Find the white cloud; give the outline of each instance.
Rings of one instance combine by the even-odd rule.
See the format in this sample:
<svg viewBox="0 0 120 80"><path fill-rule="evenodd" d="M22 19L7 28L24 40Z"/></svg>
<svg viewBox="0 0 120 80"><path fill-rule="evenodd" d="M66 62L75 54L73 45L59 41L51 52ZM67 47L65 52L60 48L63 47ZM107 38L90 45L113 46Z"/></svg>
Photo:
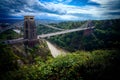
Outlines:
<svg viewBox="0 0 120 80"><path fill-rule="evenodd" d="M94 2L100 4L108 4L110 2L116 1L114 0L90 0L90 2Z"/></svg>
<svg viewBox="0 0 120 80"><path fill-rule="evenodd" d="M109 4L112 4L108 2L110 1L111 2L114 0L91 0L88 2L95 2L101 4L98 8L98 6L91 5L90 7L90 5L82 6L84 7L69 5L61 3L57 3L47 2L42 3L38 0L27 0L27 5L24 5L24 7L22 11L21 9L19 13L12 13L12 15L20 16L23 15L33 15L39 17L46 17L56 19L70 20L74 19L73 20L77 19L75 20L87 18L89 17L81 16L82 15L89 15L91 18L102 19L114 17L114 18L119 17L120 17L119 15L116 15L116 16L108 14L109 13L114 12L112 13L116 12L120 12L120 9L114 10L116 9L107 9L111 6L114 6ZM65 3L66 2L70 2L73 0L64 0ZM63 0L57 0L62 2L63 2ZM11 10L12 12L15 10ZM115 0L117 1L119 0ZM37 8L34 8L35 7Z"/></svg>
<svg viewBox="0 0 120 80"><path fill-rule="evenodd" d="M116 15L110 14L113 13L119 13L120 11L119 4L120 6L120 1L118 0L89 0L89 2L94 2L100 4L100 6L98 7L96 7L96 11L99 12L103 13L99 16L103 17L104 15L104 18L112 18L113 17L114 18L116 16L119 18L120 18L120 15Z"/></svg>
<svg viewBox="0 0 120 80"><path fill-rule="evenodd" d="M46 18L51 18L63 20L78 20L79 18L79 17L71 15L61 15L63 16L56 14L49 13L43 12L38 12L40 13L36 12L37 13L33 12L30 12L32 13L28 12L22 11L20 13L12 14L12 15L16 16L20 16L20 15L24 16L27 15L31 15L36 16L37 14L37 17L45 19Z"/></svg>
<svg viewBox="0 0 120 80"><path fill-rule="evenodd" d="M52 11L56 11L58 13L52 13L39 11L31 12L26 12L27 10L30 11L35 11L30 8L26 6L24 9L26 9L24 10L26 11L22 10L18 13L14 14L12 14L17 16L24 15L22 16L27 15L42 16L49 17L47 18L51 17L52 19L52 17L56 19L58 18L64 20L72 20L79 19L83 19L82 16L78 16L78 15L77 16L73 14L85 14L86 14L96 17L98 17L102 14L101 9L99 12L96 7L89 6L83 7L78 7L74 6L66 5L59 3L60 4L49 3L46 3L42 4L43 7L48 10Z"/></svg>
<svg viewBox="0 0 120 80"><path fill-rule="evenodd" d="M73 1L74 0L53 0L56 4L58 2L63 3L69 3ZM56 3L56 1L57 1L57 2Z"/></svg>
<svg viewBox="0 0 120 80"><path fill-rule="evenodd" d="M104 8L99 8L98 10L98 7L92 6L86 6L82 7L67 5L63 4L59 3L60 4L48 3L44 3L47 5L45 6L44 7L50 10L54 10L55 12L55 10L59 12L60 13L64 13L64 15L78 14L86 14L97 17L98 16L99 17L102 13L101 9L102 11L103 9ZM62 16L63 16L63 15L62 14Z"/></svg>
<svg viewBox="0 0 120 80"><path fill-rule="evenodd" d="M57 16L61 18L61 20L77 20L81 17L79 17L71 15L64 15L60 16Z"/></svg>
<svg viewBox="0 0 120 80"><path fill-rule="evenodd" d="M97 3L101 5L101 7L107 8L111 8L117 6L119 6L120 4L120 0L89 0L89 2L93 2Z"/></svg>
<svg viewBox="0 0 120 80"><path fill-rule="evenodd" d="M65 14L66 13L66 9L64 9L65 5L61 3L55 4L56 3L47 2L45 3L43 3L43 7L51 11L59 12L57 13L60 14L58 13L62 14Z"/></svg>

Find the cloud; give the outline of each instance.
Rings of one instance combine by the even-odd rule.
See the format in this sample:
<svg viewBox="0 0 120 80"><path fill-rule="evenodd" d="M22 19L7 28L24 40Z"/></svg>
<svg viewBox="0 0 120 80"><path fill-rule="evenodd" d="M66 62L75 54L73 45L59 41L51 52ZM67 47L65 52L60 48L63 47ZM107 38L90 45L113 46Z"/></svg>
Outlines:
<svg viewBox="0 0 120 80"><path fill-rule="evenodd" d="M89 2L94 2L100 4L102 8L103 7L109 9L114 9L112 8L116 9L120 9L120 5L119 7L120 3L120 0L89 0Z"/></svg>
<svg viewBox="0 0 120 80"><path fill-rule="evenodd" d="M88 2L94 2L100 4L105 4L109 2L110 1L114 1L112 0L91 0Z"/></svg>
<svg viewBox="0 0 120 80"><path fill-rule="evenodd" d="M100 5L101 6L96 9L102 12L102 15L99 15L105 18L120 18L120 8L119 4L120 6L120 1L118 0L91 0L88 2L94 2L100 4ZM116 14L117 12L117 16Z"/></svg>
<svg viewBox="0 0 120 80"><path fill-rule="evenodd" d="M67 4L73 1L74 0L51 0L52 3L60 3Z"/></svg>
<svg viewBox="0 0 120 80"><path fill-rule="evenodd" d="M10 17L16 16L21 17L19 16L29 15L33 15L38 17L36 18L51 19L49 18L54 19L69 20L92 19L105 19L116 18L120 18L120 9L118 5L120 4L118 1L120 0L89 0L88 3L94 2L95 3L100 4L99 6L93 5L89 5L87 4L83 6L74 5L70 5L67 3L70 3L74 0L54 0L51 2L40 2L40 0L1 0L0 3L0 18L6 18L12 16ZM56 2L54 4L54 1L58 1Z"/></svg>
<svg viewBox="0 0 120 80"><path fill-rule="evenodd" d="M3 4L0 6L4 6L0 8L0 10L7 10L3 12L7 12L6 13L7 14L3 16L6 16L6 18L10 16L17 16L32 15L39 16L43 16L43 13L48 15L44 15L44 16L48 16L49 19L50 15L52 19L52 17L54 18L56 17L62 19L72 19L70 18L74 19L76 17L71 15L66 15L66 10L64 8L68 6L66 6L61 3L56 4L51 2L46 2L42 3L38 0L24 0L26 1L20 0L7 0L0 2L0 4ZM64 2L69 2L73 0L71 0L67 0ZM3 15L5 13L2 14Z"/></svg>

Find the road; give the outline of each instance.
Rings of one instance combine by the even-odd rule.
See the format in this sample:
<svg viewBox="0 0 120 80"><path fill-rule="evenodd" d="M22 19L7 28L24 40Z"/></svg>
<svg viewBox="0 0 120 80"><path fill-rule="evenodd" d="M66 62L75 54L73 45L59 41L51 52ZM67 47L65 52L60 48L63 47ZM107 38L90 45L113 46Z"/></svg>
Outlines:
<svg viewBox="0 0 120 80"><path fill-rule="evenodd" d="M14 31L19 34L20 34L21 31L17 29L13 29L13 31Z"/></svg>
<svg viewBox="0 0 120 80"><path fill-rule="evenodd" d="M16 39L8 40L0 42L1 43L10 44L14 44L23 42L27 41L31 41L31 40L22 38L20 38ZM36 41L38 39L32 39L33 42L35 40Z"/></svg>
<svg viewBox="0 0 120 80"><path fill-rule="evenodd" d="M19 39L15 39L3 41L1 43L9 44L13 44L22 42L26 41L26 40L22 38L17 38Z"/></svg>
<svg viewBox="0 0 120 80"><path fill-rule="evenodd" d="M66 55L66 52L63 50L59 48L58 50L58 48L48 41L46 41L46 42L51 53L53 57L56 57L60 55Z"/></svg>

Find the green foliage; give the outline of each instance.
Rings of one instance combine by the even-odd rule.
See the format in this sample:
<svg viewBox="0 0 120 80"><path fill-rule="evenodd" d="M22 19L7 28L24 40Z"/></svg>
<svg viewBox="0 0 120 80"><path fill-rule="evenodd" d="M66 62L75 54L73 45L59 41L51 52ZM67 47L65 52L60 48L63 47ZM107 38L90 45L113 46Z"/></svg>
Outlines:
<svg viewBox="0 0 120 80"><path fill-rule="evenodd" d="M4 79L5 75L7 75L9 71L13 71L17 69L18 69L17 60L18 58L13 52L9 46L0 44L0 78L1 80Z"/></svg>
<svg viewBox="0 0 120 80"><path fill-rule="evenodd" d="M8 30L0 34L0 41L9 40L7 39L12 39L19 38L20 35L15 32L11 30Z"/></svg>
<svg viewBox="0 0 120 80"><path fill-rule="evenodd" d="M120 19L115 19L117 20L107 20L97 21L93 21L95 28L96 29L94 29L90 31L89 31L87 35L85 35L85 32L87 32L87 30L79 32L69 33L62 35L55 36L50 38L49 40L54 43L55 43L59 46L66 49L67 50L73 52L77 50L88 50L90 51L98 49L119 49L120 45L120 37L119 39L120 33L120 29L119 27L120 23ZM70 29L69 28L69 25L71 25L71 22L66 22L66 24L65 23L63 24L64 23L59 23L59 25L63 26L66 28ZM79 22L72 22L74 23L73 28L77 28L75 26L79 24L79 27L81 23ZM63 25L67 25L65 26Z"/></svg>
<svg viewBox="0 0 120 80"><path fill-rule="evenodd" d="M111 50L95 50L97 51L87 52L81 51L83 52L78 51L72 54L69 54L65 56L59 56L56 58L55 59L51 58L49 59L45 62L38 58L35 60L39 60L36 64L32 65L25 66L21 69L19 71L13 72L11 77L13 80L17 79L18 80L110 80L119 79L119 75L116 73L120 72L120 64L119 66L120 56L119 51Z"/></svg>
<svg viewBox="0 0 120 80"><path fill-rule="evenodd" d="M52 25L59 28L66 29L72 29L80 27L80 26L86 22L87 21L66 21L68 22L63 22L56 24L53 25L52 23Z"/></svg>
<svg viewBox="0 0 120 80"><path fill-rule="evenodd" d="M44 49L46 45L35 46L33 49L29 49L29 51L34 58L35 63L25 65L18 69L18 64L17 66L16 60L19 59L13 52L10 47L11 46L5 45L1 45L0 43L0 79L3 80L118 80L120 79L119 75L120 71L120 63L119 65L120 59L120 51L118 50L98 50L92 51L90 50L99 49L119 49L120 43L120 38L119 40L120 32L119 34L120 28L117 26L119 26L120 20L110 20L106 21L94 21L94 23L96 27L92 32L90 35L82 35L84 34L83 30L82 32L75 32L71 34L71 33L50 38L51 41L68 50L72 51L81 50L79 49L85 50L89 50L92 52L79 51L72 53L69 54L65 56L59 56L56 58L52 58L50 57L46 59L42 59L43 57L38 57L34 56L34 53L37 53L38 48L39 50L44 57L44 50L46 52L48 51ZM74 28L75 28L83 23L77 22L63 22L55 25L53 24L50 25L59 26L59 28L69 29ZM44 31L44 28L43 27L40 29ZM2 39L4 37L5 36L3 35ZM49 29L48 32L51 31Z"/></svg>

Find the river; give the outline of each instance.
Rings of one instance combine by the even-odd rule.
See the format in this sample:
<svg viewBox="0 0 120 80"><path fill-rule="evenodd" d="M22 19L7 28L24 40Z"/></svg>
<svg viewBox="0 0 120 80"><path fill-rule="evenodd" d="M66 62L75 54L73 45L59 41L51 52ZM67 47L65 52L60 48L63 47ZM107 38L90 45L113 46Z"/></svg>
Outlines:
<svg viewBox="0 0 120 80"><path fill-rule="evenodd" d="M66 55L67 52L62 49L57 47L48 41L46 41L46 42L51 53L53 57L57 57L59 55Z"/></svg>

